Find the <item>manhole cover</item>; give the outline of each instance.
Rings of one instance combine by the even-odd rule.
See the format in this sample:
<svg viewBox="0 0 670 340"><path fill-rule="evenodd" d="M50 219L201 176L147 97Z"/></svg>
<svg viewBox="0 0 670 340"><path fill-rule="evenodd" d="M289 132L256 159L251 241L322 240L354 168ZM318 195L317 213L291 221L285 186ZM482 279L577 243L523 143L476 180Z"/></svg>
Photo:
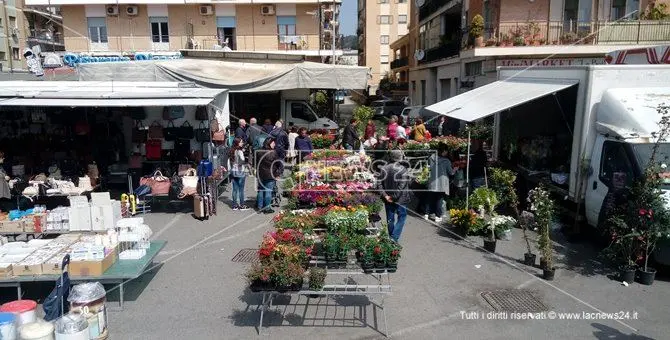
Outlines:
<svg viewBox="0 0 670 340"><path fill-rule="evenodd" d="M258 249L252 249L246 248L248 249L243 249L238 252L232 259L232 262L253 263L257 262L259 261L258 256Z"/></svg>
<svg viewBox="0 0 670 340"><path fill-rule="evenodd" d="M539 312L547 310L547 307L529 291L519 290L505 290L501 291L485 292L480 295L497 311L514 312Z"/></svg>

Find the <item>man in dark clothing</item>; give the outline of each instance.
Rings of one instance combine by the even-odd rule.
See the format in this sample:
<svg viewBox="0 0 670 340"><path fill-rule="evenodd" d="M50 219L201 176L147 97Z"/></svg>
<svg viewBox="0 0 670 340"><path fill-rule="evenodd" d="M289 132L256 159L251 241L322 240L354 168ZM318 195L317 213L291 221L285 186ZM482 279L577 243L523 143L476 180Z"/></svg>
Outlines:
<svg viewBox="0 0 670 340"><path fill-rule="evenodd" d="M487 162L487 157L486 153L483 148L483 144L481 141L477 141L474 146L475 150L470 160L469 169L469 177L473 189L483 186L485 183L485 169Z"/></svg>
<svg viewBox="0 0 670 340"><path fill-rule="evenodd" d="M274 128L274 127L272 124L270 119L265 119L264 124L262 127L263 131L264 131L269 134L270 133L271 133Z"/></svg>
<svg viewBox="0 0 670 340"><path fill-rule="evenodd" d="M361 140L356 129L357 122L355 119L351 119L350 124L346 126L343 132L342 144L346 150L353 150L355 146L356 141Z"/></svg>
<svg viewBox="0 0 670 340"><path fill-rule="evenodd" d="M244 119L240 119L239 121L239 125L236 130L235 133L235 137L240 139L247 142L248 138L247 131L248 127L245 120Z"/></svg>
<svg viewBox="0 0 670 340"><path fill-rule="evenodd" d="M388 234L394 241L398 242L404 226L407 214L406 205L410 202L411 198L409 190L410 178L406 167L400 163L403 156L402 151L398 150L393 150L389 153L389 157L392 163L385 165L380 172L380 190L385 203L386 217L387 215Z"/></svg>
<svg viewBox="0 0 670 340"><path fill-rule="evenodd" d="M278 160L275 164L276 171L280 174L283 174L284 170L284 165L283 163L286 158L289 142L288 138L288 134L283 130L281 121L277 121L274 128L269 136L275 140L275 145L274 149Z"/></svg>
<svg viewBox="0 0 670 340"><path fill-rule="evenodd" d="M277 156L275 149L275 142L273 138L266 138L263 149L258 151L256 162L256 170L258 177L257 207L259 211L268 214L274 213L271 207L272 198L272 194L276 188L276 182L281 173L277 172L275 164L280 160Z"/></svg>
<svg viewBox="0 0 670 340"><path fill-rule="evenodd" d="M256 137L263 133L262 127L260 127L257 123L257 122L256 118L250 118L250 123L246 132L248 137L247 144L251 147L253 147Z"/></svg>

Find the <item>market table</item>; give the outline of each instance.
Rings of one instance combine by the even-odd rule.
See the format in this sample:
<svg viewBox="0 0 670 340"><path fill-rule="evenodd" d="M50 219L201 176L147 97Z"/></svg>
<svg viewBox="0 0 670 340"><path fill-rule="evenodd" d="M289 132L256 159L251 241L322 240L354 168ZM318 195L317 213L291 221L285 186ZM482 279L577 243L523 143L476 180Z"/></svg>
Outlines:
<svg viewBox="0 0 670 340"><path fill-rule="evenodd" d="M119 284L119 303L118 310L123 310L124 302L124 285L126 282L137 278L144 274L160 251L165 247L167 241L152 241L146 255L140 259L134 260L118 260L104 273L99 276L89 276L69 277L73 283L80 282L98 281L102 284ZM21 283L28 282L55 282L61 276L57 275L35 275L33 276L17 276L9 278L0 279L0 287L14 287L17 289L18 299L22 299L21 287Z"/></svg>

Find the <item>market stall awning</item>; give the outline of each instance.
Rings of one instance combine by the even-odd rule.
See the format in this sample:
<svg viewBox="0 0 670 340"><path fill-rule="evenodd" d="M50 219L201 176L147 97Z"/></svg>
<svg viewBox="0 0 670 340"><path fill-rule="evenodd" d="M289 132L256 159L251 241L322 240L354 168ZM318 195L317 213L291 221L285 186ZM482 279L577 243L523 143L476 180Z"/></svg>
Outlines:
<svg viewBox="0 0 670 340"><path fill-rule="evenodd" d="M324 64L304 61L230 60L183 59L179 60L128 62L115 62L80 64L76 67L82 81L131 81L135 80L148 81L188 81L207 88L224 88L232 92L265 92L304 88L309 89L363 89L367 87L368 71L367 67Z"/></svg>
<svg viewBox="0 0 670 340"><path fill-rule="evenodd" d="M216 96L227 91L222 89L206 89L197 87L191 83L167 82L71 82L33 82L11 81L9 82L0 82L0 106L60 106L79 107L83 106L102 107L139 107L162 106L193 106L206 105L213 101Z"/></svg>
<svg viewBox="0 0 670 340"><path fill-rule="evenodd" d="M524 78L498 81L485 85L429 106L425 109L457 119L470 122L486 117L558 91L565 89L578 83L578 81L564 80L534 79Z"/></svg>

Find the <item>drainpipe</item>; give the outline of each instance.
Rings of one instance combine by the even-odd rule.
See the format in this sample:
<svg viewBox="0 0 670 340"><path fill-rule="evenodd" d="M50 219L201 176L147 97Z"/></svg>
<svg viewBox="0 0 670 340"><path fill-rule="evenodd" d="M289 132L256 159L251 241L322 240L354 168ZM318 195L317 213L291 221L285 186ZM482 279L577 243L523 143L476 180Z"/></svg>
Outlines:
<svg viewBox="0 0 670 340"><path fill-rule="evenodd" d="M9 27L8 17L7 12L6 0L3 0L2 3L3 15L3 19L5 23L3 26L4 30L6 49L7 50L6 54L8 57L8 64L10 69L10 73L13 73L13 53L10 42Z"/></svg>

